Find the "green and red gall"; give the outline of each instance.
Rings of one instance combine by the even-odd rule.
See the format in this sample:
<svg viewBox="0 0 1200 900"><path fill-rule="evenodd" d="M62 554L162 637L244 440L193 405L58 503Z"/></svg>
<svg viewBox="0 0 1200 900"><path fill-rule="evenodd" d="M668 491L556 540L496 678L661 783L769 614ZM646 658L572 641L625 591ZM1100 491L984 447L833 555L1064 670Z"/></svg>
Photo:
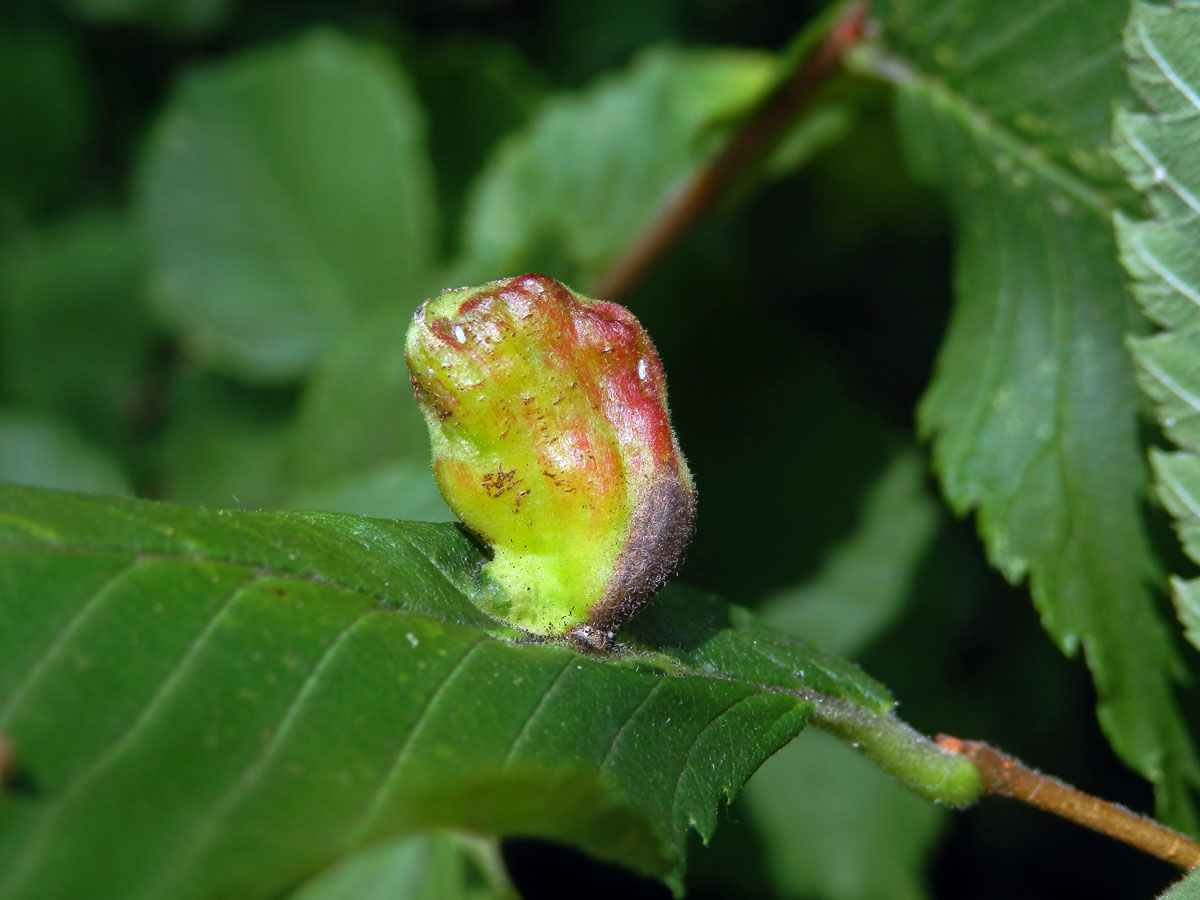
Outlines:
<svg viewBox="0 0 1200 900"><path fill-rule="evenodd" d="M569 634L578 644L597 649L606 648L615 630L652 597L677 568L690 541L696 516L693 481L670 424L662 366L650 339L631 313L617 304L589 300L548 277L527 275L475 287L448 290L418 308L408 334L406 354L415 393L429 427L435 479L451 510L494 550L485 572L503 591L490 610L515 626L538 635Z"/></svg>

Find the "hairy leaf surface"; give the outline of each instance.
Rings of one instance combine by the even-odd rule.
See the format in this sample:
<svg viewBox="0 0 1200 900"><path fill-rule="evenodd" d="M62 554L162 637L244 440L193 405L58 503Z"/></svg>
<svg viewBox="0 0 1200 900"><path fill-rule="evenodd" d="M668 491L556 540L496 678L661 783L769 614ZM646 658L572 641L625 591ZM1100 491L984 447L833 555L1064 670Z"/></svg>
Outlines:
<svg viewBox="0 0 1200 900"><path fill-rule="evenodd" d="M81 214L7 245L0 259L0 376L7 401L69 417L92 433L116 443L130 442L127 409L151 349L153 336L145 311L146 260L141 236L125 214L107 211Z"/></svg>
<svg viewBox="0 0 1200 900"><path fill-rule="evenodd" d="M651 604L616 657L598 661L562 644L534 643L485 615L470 601L485 555L456 525L367 520L336 514L209 511L8 486L0 495L0 730L16 749L18 772L0 801L0 894L14 896L267 897L375 839L437 827L549 836L678 884L688 829L711 835L719 798L732 796L756 767L807 723L815 702L847 710L871 731L891 720L888 692L852 666L711 597L678 588Z"/></svg>

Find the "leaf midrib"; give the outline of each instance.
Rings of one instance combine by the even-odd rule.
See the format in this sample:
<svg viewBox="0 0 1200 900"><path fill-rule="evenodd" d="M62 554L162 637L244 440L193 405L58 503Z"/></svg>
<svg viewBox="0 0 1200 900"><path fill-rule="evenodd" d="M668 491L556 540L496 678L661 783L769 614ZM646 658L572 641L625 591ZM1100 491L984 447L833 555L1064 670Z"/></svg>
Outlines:
<svg viewBox="0 0 1200 900"><path fill-rule="evenodd" d="M379 608L362 610L335 636L286 707L271 739L220 793L204 815L190 826L186 836L153 875L148 895L152 895L179 871L194 863L222 821L232 812L269 762L288 727L311 692L312 682L348 633L388 609L386 598L311 572L286 572L244 561L238 562L197 553L146 552L127 549L130 564L117 570L104 584L144 562L161 560L206 565L225 565L246 570L246 579L238 583L214 612L173 667L169 675L119 736L66 784L64 791L40 814L38 824L21 852L20 861L8 871L9 881L21 882L33 864L42 859L46 836L67 802L97 779L117 755L125 753L155 714L163 696L170 695L207 636L248 588L266 578L305 581L382 601ZM359 824L348 832L354 838L363 838L375 823L378 811L394 787L394 774L447 685L478 648L492 639L514 644L482 631L448 672L446 678L432 693L404 740L398 745L395 758L359 816ZM730 709L752 697L768 694L786 694L811 702L808 692L682 668L679 674L739 683L751 689L717 714L694 738L682 764L672 798L672 816L678 813L679 785L697 741ZM76 544L44 544L5 540L0 546L21 551L50 552L77 555L113 552L113 548ZM637 712L672 677L665 673L649 685L644 698L616 732L603 766ZM529 715L531 720L544 704L549 688ZM87 598L71 621L93 606ZM421 616L422 612L394 608L390 611ZM679 845L676 834L663 836L673 846Z"/></svg>
<svg viewBox="0 0 1200 900"><path fill-rule="evenodd" d="M235 558L225 558L196 553L172 553L161 551L146 551L110 546L72 543L68 544L43 544L14 541L0 541L0 550L12 550L24 553L55 553L80 556L110 554L127 554L130 559L130 567L149 561L177 562L198 565L220 565L251 570L257 580L268 578L306 582L363 596L376 601L383 610L414 612L403 602L361 586L330 579L311 569L290 571ZM454 589L459 590L437 566L431 564L431 568Z"/></svg>
<svg viewBox="0 0 1200 900"><path fill-rule="evenodd" d="M1033 174L1063 191L1076 200L1093 215L1103 220L1107 227L1119 207L1111 198L1094 186L1076 170L1057 161L1016 132L1001 125L961 92L955 90L945 81L922 70L914 63L877 44L864 49L864 53L850 56L848 63L862 73L880 78L901 87L908 87L922 92L936 105L951 114L969 132L1020 164Z"/></svg>
<svg viewBox="0 0 1200 900"><path fill-rule="evenodd" d="M222 565L250 570L250 578L239 586L239 590L268 578L305 582L347 593L360 595L379 603L379 611L404 613L438 621L447 621L427 610L413 609L410 604L360 586L329 578L311 569L291 571L235 558L207 555L200 552L182 553L134 550L113 546L75 543L67 544L47 544L19 541L0 541L0 550L15 550L27 553L60 553L66 555L115 554L124 552L130 556L130 565L113 574L119 575L142 562L151 561L179 562L200 565ZM681 659L668 657L674 671L658 670L663 678L700 678L744 684L767 693L784 693L812 703L833 697L803 684L790 685L774 684L734 676L700 667ZM456 592L460 590L443 571L417 548L410 544L418 555ZM622 653L618 650L608 658L612 663L637 662L643 658L638 652ZM519 646L521 642L501 634L479 629L484 636L512 646ZM808 660L831 680L841 680L841 674L823 665L818 659ZM750 649L777 666L786 665L756 645ZM32 665L40 665L40 656Z"/></svg>

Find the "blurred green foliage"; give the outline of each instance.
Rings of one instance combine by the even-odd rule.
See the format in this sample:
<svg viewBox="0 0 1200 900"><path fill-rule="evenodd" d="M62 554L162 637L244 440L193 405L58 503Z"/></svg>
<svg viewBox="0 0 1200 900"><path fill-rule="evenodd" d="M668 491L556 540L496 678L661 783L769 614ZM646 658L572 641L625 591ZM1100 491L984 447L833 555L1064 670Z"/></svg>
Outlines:
<svg viewBox="0 0 1200 900"><path fill-rule="evenodd" d="M714 0L585 4L575 0L303 3L194 0L63 0L0 10L0 467L2 479L228 508L317 508L400 518L449 519L428 475L427 448L400 351L411 310L439 287L538 269L586 291L648 217L777 76L777 52L818 11L816 3ZM686 237L627 300L655 339L669 376L674 421L700 488L700 532L680 579L726 596L859 660L903 698L902 714L919 727L984 737L1090 790L1146 809L1150 789L1117 763L1095 724L1093 688L1081 666L1056 654L1025 598L990 569L970 526L949 521L915 443L912 413L928 381L950 310L950 227L936 199L907 177L883 83L843 73L827 84L758 181ZM895 790L843 748L800 742L766 767L692 866L694 896L867 898L881 896L1149 896L1167 877L1154 863L1023 811L987 807L953 818ZM525 896L560 896L564 876L584 891L659 891L545 846L518 844L508 854ZM462 874L441 846L429 866L454 881Z"/></svg>

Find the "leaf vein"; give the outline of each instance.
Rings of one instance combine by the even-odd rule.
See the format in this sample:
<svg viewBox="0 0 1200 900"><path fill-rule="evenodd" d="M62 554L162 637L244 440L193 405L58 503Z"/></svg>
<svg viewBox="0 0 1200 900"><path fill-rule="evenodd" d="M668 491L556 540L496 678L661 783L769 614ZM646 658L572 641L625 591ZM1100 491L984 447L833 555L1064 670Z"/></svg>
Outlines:
<svg viewBox="0 0 1200 900"><path fill-rule="evenodd" d="M113 586L137 567L140 561L135 555L127 564L105 579L67 620L41 652L32 660L29 667L12 690L0 713L0 727L7 725L11 718L40 676L53 662L76 632L90 616L112 593Z"/></svg>
<svg viewBox="0 0 1200 900"><path fill-rule="evenodd" d="M122 734L103 752L96 755L88 766L78 772L73 779L64 785L53 802L47 804L29 830L29 838L19 857L15 859L6 878L0 884L0 896L8 896L7 889L19 881L32 868L53 824L69 800L88 786L133 743L183 679L184 673L244 591L262 579L262 575L256 575L235 586L190 643L144 706Z"/></svg>
<svg viewBox="0 0 1200 900"><path fill-rule="evenodd" d="M348 637L365 622L382 611L372 609L360 611L342 626L325 647L284 711L270 737L253 760L249 761L240 775L221 798L213 804L208 815L201 818L177 853L167 856L153 885L145 894L150 897L159 896L171 876L184 870L189 861L201 856L203 851L218 831L222 821L246 794L250 791L290 732L319 679Z"/></svg>
<svg viewBox="0 0 1200 900"><path fill-rule="evenodd" d="M535 705L533 706L515 735L504 757L504 764L507 765L513 758L520 743L526 736L531 724L543 708L553 692L559 688L565 674L571 669L572 665L579 663L576 657L572 654L547 687Z"/></svg>
<svg viewBox="0 0 1200 900"><path fill-rule="evenodd" d="M1160 482L1170 488L1173 493L1192 516L1195 520L1200 520L1200 501L1189 491L1163 467L1159 466L1157 473Z"/></svg>
<svg viewBox="0 0 1200 900"><path fill-rule="evenodd" d="M1185 282L1159 258L1149 251L1140 240L1131 240L1130 245L1138 257L1154 272L1177 292L1196 306L1200 308L1200 292L1192 288Z"/></svg>
<svg viewBox="0 0 1200 900"><path fill-rule="evenodd" d="M794 667L782 661L777 657L765 651L758 643L754 642L750 646L751 650L762 658L786 672L792 668L791 677L802 682L802 678L794 671ZM806 663L819 671L836 684L843 686L844 680L841 675L827 666L818 658L812 657ZM776 686L773 690L782 690L789 693L794 693L804 699L809 699L809 695L818 693L802 683L800 685L790 686Z"/></svg>
<svg viewBox="0 0 1200 900"><path fill-rule="evenodd" d="M220 564L249 569L261 577L272 577L307 582L365 596L378 602L381 606L405 610L405 605L366 587L353 585L325 576L313 569L301 567L293 570L258 565L247 559L206 554L202 552L187 553L153 552L137 552L138 560L157 560L187 562L197 564ZM57 545L16 541L0 541L0 548L7 549L82 555L120 552L120 548L77 543Z"/></svg>
<svg viewBox="0 0 1200 900"><path fill-rule="evenodd" d="M1173 178L1170 170L1128 127L1122 130L1123 137L1148 166L1155 184L1164 184L1187 206L1196 214L1200 216L1200 200Z"/></svg>
<svg viewBox="0 0 1200 900"><path fill-rule="evenodd" d="M1146 372L1194 410L1200 414L1200 398L1189 391L1149 358L1149 354L1140 353L1138 359L1139 363Z"/></svg>
<svg viewBox="0 0 1200 900"><path fill-rule="evenodd" d="M968 56L964 56L959 65L955 67L955 75L960 78L972 72L988 59L1006 48L1033 28L1044 18L1057 10L1067 0L1050 0L1050 2L1042 2L1034 5L1029 13L1015 20L989 42L982 43Z"/></svg>
<svg viewBox="0 0 1200 900"><path fill-rule="evenodd" d="M968 133L978 137L996 150L1014 159L1037 176L1058 187L1107 223L1114 209L1112 200L1094 187L1075 170L1050 157L1038 146L1028 142L1025 137L998 123L994 117L984 112L962 93L952 88L940 79L915 67L912 63L880 51L871 68L877 76L902 86L907 84L925 93L933 105L944 109L948 115L954 116Z"/></svg>
<svg viewBox="0 0 1200 900"><path fill-rule="evenodd" d="M630 712L623 723L616 730L604 755L596 768L602 769L607 765L623 733L632 720L662 686L666 683L665 679L660 679L654 683L644 697Z"/></svg>
<svg viewBox="0 0 1200 900"><path fill-rule="evenodd" d="M490 636L481 635L470 644L459 658L449 669L416 716L407 733L400 742L383 778L369 797L359 817L359 824L352 829L348 829L347 847L354 847L371 832L384 806L393 781L417 735L429 719L429 715L438 700L444 693L446 688L462 669L470 657Z"/></svg>
<svg viewBox="0 0 1200 900"><path fill-rule="evenodd" d="M1072 81L1084 75L1090 74L1097 68L1113 59L1121 56L1121 49L1119 45L1112 45L1098 50L1094 53L1076 60L1069 66L1059 70L1052 75L1047 77L1043 83L1046 89L1051 92L1060 90Z"/></svg>
<svg viewBox="0 0 1200 900"><path fill-rule="evenodd" d="M1200 98L1175 71L1166 58L1160 54L1156 45L1151 36L1146 30L1144 24L1139 21L1136 27L1137 36L1146 50L1148 56L1158 69L1172 86L1196 111L1200 113Z"/></svg>
<svg viewBox="0 0 1200 900"><path fill-rule="evenodd" d="M739 705L750 698L763 696L755 691L736 698L713 716L694 736L683 759L672 793L671 809L673 819L677 816L680 807L679 795L683 782L684 775L690 770L691 759L700 740L717 722ZM689 822L693 827L695 822Z"/></svg>

